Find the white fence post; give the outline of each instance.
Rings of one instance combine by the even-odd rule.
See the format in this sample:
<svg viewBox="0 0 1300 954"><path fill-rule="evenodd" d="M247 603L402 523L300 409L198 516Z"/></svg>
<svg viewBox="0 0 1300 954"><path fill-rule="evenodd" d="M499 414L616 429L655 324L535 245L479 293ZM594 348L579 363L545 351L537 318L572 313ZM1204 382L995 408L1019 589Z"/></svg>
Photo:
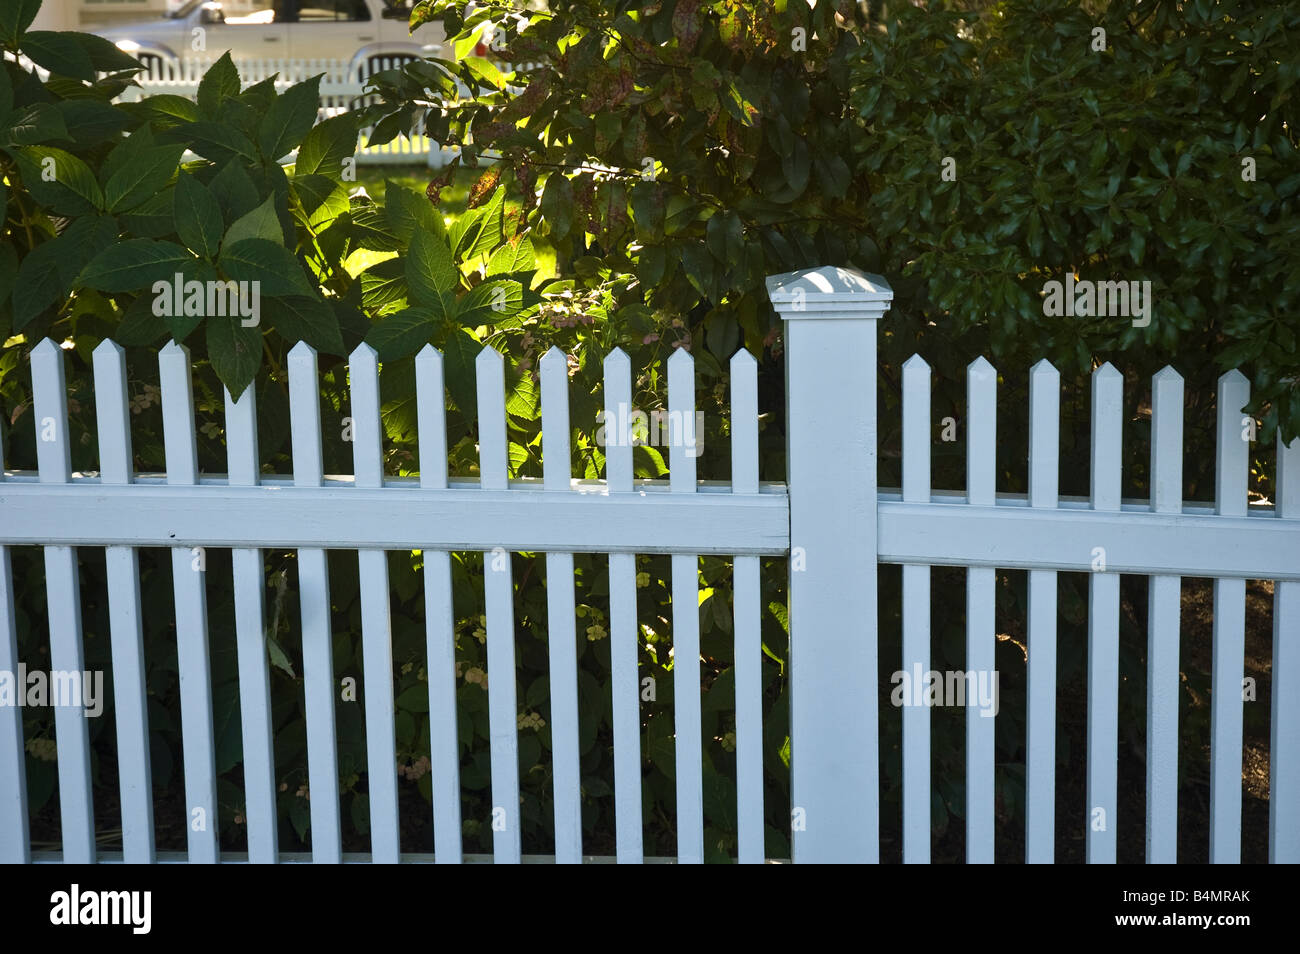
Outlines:
<svg viewBox="0 0 1300 954"><path fill-rule="evenodd" d="M788 472L791 535L789 604L791 705L792 851L795 862L878 862L879 822L877 680L877 516L876 323L892 302L893 290L883 278L847 269L824 267L767 277L768 296L785 322Z"/></svg>

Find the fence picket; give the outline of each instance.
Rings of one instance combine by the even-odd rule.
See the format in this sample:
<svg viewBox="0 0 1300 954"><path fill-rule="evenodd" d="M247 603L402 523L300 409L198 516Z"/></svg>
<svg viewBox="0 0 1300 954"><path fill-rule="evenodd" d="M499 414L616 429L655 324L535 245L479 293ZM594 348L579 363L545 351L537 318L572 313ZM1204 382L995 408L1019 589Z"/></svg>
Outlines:
<svg viewBox="0 0 1300 954"><path fill-rule="evenodd" d="M484 553L484 565L489 693L489 721L494 861L498 863L519 863L521 856L518 762L518 724L511 554L499 546ZM504 363L501 352L486 346L475 360L480 441L480 482L483 490L505 490L508 486L508 450L506 426Z"/></svg>
<svg viewBox="0 0 1300 954"><path fill-rule="evenodd" d="M372 858L377 862L396 863L400 860L400 843L397 782L390 593L386 550L358 549L358 562L361 602L366 737ZM355 482L358 489L377 489L383 486L382 431L377 352L363 342L349 357Z"/></svg>
<svg viewBox="0 0 1300 954"><path fill-rule="evenodd" d="M1300 582L1277 581L1275 585L1273 624L1272 710L1270 732L1270 754L1269 859L1271 863L1300 863L1300 784ZM1286 446L1278 438L1277 469L1275 484L1276 511L1278 518L1300 519L1300 436Z"/></svg>
<svg viewBox="0 0 1300 954"><path fill-rule="evenodd" d="M437 550L424 550L424 566L432 784L436 862L445 864L462 862L459 760L457 725L454 616L450 552ZM447 468L444 365L441 353L427 344L416 357L416 376L421 488L446 489Z"/></svg>
<svg viewBox="0 0 1300 954"><path fill-rule="evenodd" d="M96 858L88 723L83 705L73 705L56 690L59 683L51 679L51 703L54 707L57 762L64 861L92 864ZM47 337L32 350L33 410L36 422L39 478L42 483L68 483L70 479L70 449L62 349ZM82 632L78 566L76 548L66 546L46 546L44 550L49 621L51 671L77 675L78 690L85 686L80 675L85 671Z"/></svg>
<svg viewBox="0 0 1300 954"><path fill-rule="evenodd" d="M1214 584L1211 738L1210 863L1240 863L1243 717L1242 683L1245 648L1246 580L1216 578ZM1219 378L1217 399L1216 514L1246 517L1249 444L1241 420L1241 410L1249 400L1249 382L1239 371L1231 370Z"/></svg>
<svg viewBox="0 0 1300 954"><path fill-rule="evenodd" d="M1107 572L1105 548L1092 548L1088 616L1087 836L1086 857L1088 863L1116 863L1118 733L1119 573ZM1123 375L1108 362L1095 370L1092 376L1091 435L1091 508L1095 511L1119 512L1121 505Z"/></svg>
<svg viewBox="0 0 1300 954"><path fill-rule="evenodd" d="M327 562L324 549L313 548L297 550L299 596L302 626L304 705L307 727L308 789L316 795L310 799L310 836L314 863L339 864L342 860L336 734L333 644ZM323 469L316 351L304 342L297 343L288 356L293 477L295 487L313 488L322 486Z"/></svg>
<svg viewBox="0 0 1300 954"><path fill-rule="evenodd" d="M903 768L903 859L905 863L929 863L931 850L931 788L930 775L931 727L929 706L916 704L923 689L925 675L930 669L930 625L931 567L906 563L902 568L903 597L902 612L903 638L902 670L910 684L912 698L905 698L902 710ZM918 354L903 364L903 428L902 491L905 502L928 503L931 498L931 368Z"/></svg>
<svg viewBox="0 0 1300 954"><path fill-rule="evenodd" d="M672 586L674 709L676 744L676 784L679 863L703 863L702 742L700 685L698 555L674 553L671 558ZM670 487L672 493L696 493L696 454L704 435L695 433L694 361L689 352L680 348L668 361L670 452Z"/></svg>
<svg viewBox="0 0 1300 954"><path fill-rule="evenodd" d="M105 549L122 828L123 856L125 863L152 863L155 859L152 783L138 558L135 548L112 546ZM93 360L101 483L123 485L132 483L133 462L124 349L107 338L94 351Z"/></svg>
<svg viewBox="0 0 1300 954"><path fill-rule="evenodd" d="M572 553L548 552L546 556L546 584L548 611L548 641L550 676L550 714L554 787L555 847L556 863L581 863L582 847L574 563ZM554 345L540 361L544 483L546 491L569 492L571 487L571 462L567 356Z"/></svg>
<svg viewBox="0 0 1300 954"><path fill-rule="evenodd" d="M1177 576L1159 575L1150 577L1148 634L1146 862L1150 863L1175 863L1177 852L1177 793L1180 611L1181 581ZM1171 367L1166 367L1153 377L1151 444L1151 508L1153 512L1178 513L1182 511L1182 453L1184 386L1182 377Z"/></svg>
<svg viewBox="0 0 1300 954"><path fill-rule="evenodd" d="M978 706L967 704L966 709L967 787L966 791L967 859L969 863L994 863L995 759L995 718L983 715ZM996 425L997 371L981 356L968 367L968 405L967 492L969 505L991 507L996 504ZM967 569L967 628L966 667L970 692L969 674L992 673L996 668L995 569L990 567L972 567Z"/></svg>
<svg viewBox="0 0 1300 954"><path fill-rule="evenodd" d="M30 862L30 849L24 739L22 716L23 711L18 705L0 706L0 864L24 864ZM9 547L0 544L0 672L18 673L19 663L12 568ZM0 431L0 489L4 489L5 473L3 431Z"/></svg>
<svg viewBox="0 0 1300 954"><path fill-rule="evenodd" d="M173 546L171 556L176 613L177 655L181 700L182 737L189 858L192 862L217 863L219 851L212 693L205 588L206 557L203 547ZM192 487L198 483L197 452L194 434L194 407L191 380L191 361L188 349L171 340L159 353L167 484Z"/></svg>
<svg viewBox="0 0 1300 954"><path fill-rule="evenodd" d="M264 604L264 567L261 549L235 548L232 557L244 775L249 862L254 863L275 863L278 859L277 820L269 664L266 643ZM224 387L229 481L232 486L256 486L259 482L256 403L254 389L250 384L236 402Z"/></svg>
<svg viewBox="0 0 1300 954"><path fill-rule="evenodd" d="M619 863L640 863L643 859L640 744L640 685L638 677L639 629L636 612L636 556L630 553L609 554L611 694L614 747L614 772L616 843L616 858ZM605 451L607 489L611 495L633 492L633 459L627 420L631 406L631 377L629 357L617 347L603 361L605 404Z"/></svg>
<svg viewBox="0 0 1300 954"><path fill-rule="evenodd" d="M1026 863L1051 863L1054 858L1055 752L1057 631L1057 572L1050 570L1029 570L1028 589L1026 800ZM1054 508L1058 505L1059 463L1060 375L1046 358L1030 369L1030 427L1029 494L1031 507Z"/></svg>
<svg viewBox="0 0 1300 954"><path fill-rule="evenodd" d="M734 558L733 591L736 746L738 861L743 864L761 864L765 857L762 737L762 662L760 558L739 555ZM758 494L759 490L758 399L757 360L743 348L730 361L731 398L732 493Z"/></svg>

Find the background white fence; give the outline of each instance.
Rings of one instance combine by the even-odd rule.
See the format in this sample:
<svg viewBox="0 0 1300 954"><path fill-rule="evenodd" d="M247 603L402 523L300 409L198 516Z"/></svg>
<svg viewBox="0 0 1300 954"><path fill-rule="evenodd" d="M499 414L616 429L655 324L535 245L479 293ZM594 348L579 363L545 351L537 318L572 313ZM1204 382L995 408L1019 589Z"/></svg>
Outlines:
<svg viewBox="0 0 1300 954"><path fill-rule="evenodd" d="M359 551L372 861L401 861L394 748L394 710L386 549L424 549L435 860L458 863L462 856L449 552L484 552L492 802L504 815L492 838L496 862L521 861L515 679L513 603L510 564L493 553L546 552L557 862L582 861L572 553L608 553L617 861L643 861L635 554L672 554L677 861L703 861L698 556L733 555L739 861L764 860L759 557L789 555L792 827L794 861L879 861L877 564L903 564L903 671L929 670L929 567L967 566L967 671L994 670L996 570L1029 570L1026 860L1051 862L1058 825L1085 826L1090 863L1116 860L1119 574L1150 577L1146 783L1147 861L1175 861L1177 830L1179 577L1214 577L1211 860L1240 861L1245 580L1275 580L1269 858L1300 862L1300 440L1279 452L1275 505L1246 508L1247 448L1239 433L1247 381L1232 371L1219 382L1217 495L1213 506L1181 500L1183 385L1172 368L1155 376L1150 501L1120 499L1122 376L1107 364L1093 374L1091 498L1058 497L1059 376L1045 361L1032 370L1028 497L996 493L996 372L982 357L969 366L967 490L955 494L930 487L929 367L917 356L905 365L902 492L877 488L876 388L861 386L863 369L876 367L876 326L893 296L883 278L825 268L769 278L770 299L786 321L788 484L759 483L757 364L742 350L731 360L732 470L730 486L700 483L685 441L671 447L669 481L634 481L630 440L608 447L604 481L572 479L566 357L554 348L541 361L543 480L509 479L502 356L486 347L477 360L480 480L447 480L442 356L429 346L416 359L420 478L400 481L383 474L378 360L364 344L350 358L354 475L323 476L315 352L300 343L289 356L293 476L259 474L253 389L226 405L228 476L198 474L189 353L172 343L160 355L166 478L133 474L123 350L105 341L93 355L101 472L70 474L62 350L48 339L31 352L35 418L54 426L37 448L39 473L4 473L0 491L0 671L18 666L8 546L44 546L53 669L83 670L76 546L107 548L125 860L155 860L136 546L172 548L187 807L204 810L209 825L189 832L189 861L219 861L204 574L192 570L192 547L232 548L250 861L273 862L278 854L260 548L297 548L314 861L342 860L333 713L334 680L324 549ZM1088 668L1088 813L1055 818L1056 572L1090 572ZM47 857L84 862L97 860L86 721L76 708L56 712L63 851ZM994 721L966 708L966 858L994 861ZM929 861L931 792L928 707L903 712L905 862ZM20 709L0 707L0 861L30 860ZM694 359L681 350L668 363L669 415L694 420ZM631 401L631 362L618 350L604 361L607 427Z"/></svg>
<svg viewBox="0 0 1300 954"><path fill-rule="evenodd" d="M339 114L366 102L365 88L368 77L379 71L399 68L409 57L376 57L354 68L346 61L331 59L239 59L234 61L245 87L276 75L276 87L281 90L323 73L320 88L320 120ZM425 136L417 129L414 136L400 135L386 144L367 145L370 129L363 130L356 158L359 164L380 165L424 164L431 168L442 168L460 153L459 147L444 147ZM146 70L135 77L140 88L129 89L122 97L128 100L159 94L169 94L194 99L203 76L215 60L210 57L190 57L173 64L152 58L146 61ZM517 68L507 64L500 67L507 74ZM535 64L524 64L519 70L533 69Z"/></svg>

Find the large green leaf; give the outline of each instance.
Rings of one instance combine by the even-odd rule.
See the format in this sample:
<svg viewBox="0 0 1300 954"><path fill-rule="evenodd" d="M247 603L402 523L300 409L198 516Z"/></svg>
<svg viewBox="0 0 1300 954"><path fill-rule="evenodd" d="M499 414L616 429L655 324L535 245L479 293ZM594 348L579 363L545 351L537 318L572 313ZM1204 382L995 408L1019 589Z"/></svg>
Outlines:
<svg viewBox="0 0 1300 954"><path fill-rule="evenodd" d="M359 127L359 121L356 112L350 112L330 118L314 126L302 141L295 164L295 177L318 174L327 176L336 181L342 177L344 159L355 159Z"/></svg>
<svg viewBox="0 0 1300 954"><path fill-rule="evenodd" d="M88 99L65 100L57 105L66 129L75 130L77 143L83 148L107 140L116 140L122 131L131 124L131 116L112 105ZM66 134L57 138L69 138Z"/></svg>
<svg viewBox="0 0 1300 954"><path fill-rule="evenodd" d="M446 230L440 213L425 196L412 191L391 180L386 180L384 209L393 234L403 243L410 243L417 232L427 232L437 236L445 236Z"/></svg>
<svg viewBox="0 0 1300 954"><path fill-rule="evenodd" d="M208 357L213 369L234 398L238 399L255 377L261 362L263 349L260 327L244 327L238 317L210 317L205 320Z"/></svg>
<svg viewBox="0 0 1300 954"><path fill-rule="evenodd" d="M443 347L445 375L447 388L456 406L467 420L473 421L477 414L475 361L482 350L482 345L463 330L456 330L449 335Z"/></svg>
<svg viewBox="0 0 1300 954"><path fill-rule="evenodd" d="M270 297L301 295L311 297L313 292L296 257L284 247L262 238L249 238L223 245L218 265L226 276L237 281L259 281L262 295Z"/></svg>
<svg viewBox="0 0 1300 954"><path fill-rule="evenodd" d="M526 236L514 241L508 242L500 246L490 257L485 272L486 276L506 275L518 272L527 272L535 270L537 266L535 251L531 240Z"/></svg>
<svg viewBox="0 0 1300 954"><path fill-rule="evenodd" d="M202 257L213 260L216 256L221 243L223 227L221 207L206 187L191 175L181 174L178 179L174 193L174 211L177 234L190 249Z"/></svg>
<svg viewBox="0 0 1300 954"><path fill-rule="evenodd" d="M413 236L405 261L405 273L411 297L415 302L422 304L430 303L443 293L455 291L459 284L459 273L452 259L450 250L441 236L418 230Z"/></svg>
<svg viewBox="0 0 1300 954"><path fill-rule="evenodd" d="M95 79L95 70L87 50L72 34L47 31L28 31L22 39L22 52L37 64L52 72L91 82ZM5 0L6 5L14 0Z"/></svg>
<svg viewBox="0 0 1300 954"><path fill-rule="evenodd" d="M295 296L265 300L263 304L263 323L268 323L289 343L304 341L319 351L344 356L347 350L343 341L337 315L328 302L313 298Z"/></svg>
<svg viewBox="0 0 1300 954"><path fill-rule="evenodd" d="M200 111L209 118L215 119L223 100L239 96L241 83L237 68L234 64L228 51L205 72L198 89L196 98Z"/></svg>
<svg viewBox="0 0 1300 954"><path fill-rule="evenodd" d="M522 286L518 281L497 279L483 282L459 300L454 315L455 320L464 327L470 328L497 323L516 314L522 306Z"/></svg>
<svg viewBox="0 0 1300 954"><path fill-rule="evenodd" d="M19 48L21 37L34 20L41 6L41 0L5 0L0 5L0 44L12 50Z"/></svg>
<svg viewBox="0 0 1300 954"><path fill-rule="evenodd" d="M92 172L83 160L61 149L40 145L16 147L12 152L18 160L24 184L36 199L52 211L65 215L79 215L103 209L104 196Z"/></svg>
<svg viewBox="0 0 1300 954"><path fill-rule="evenodd" d="M70 141L62 107L71 107L72 102L55 105L50 103L38 102L14 111L4 118L5 129L0 132L0 145L28 145L48 142L52 140Z"/></svg>
<svg viewBox="0 0 1300 954"><path fill-rule="evenodd" d="M269 196L263 203L234 222L226 232L223 242L228 246L244 240L253 238L262 239L283 246L284 242L283 230L275 209L275 196Z"/></svg>
<svg viewBox="0 0 1300 954"><path fill-rule="evenodd" d="M429 343L440 322L441 316L438 311L428 308L410 308L387 316L374 325L366 337L366 342L377 350L380 361L393 361L415 355L424 345Z"/></svg>
<svg viewBox="0 0 1300 954"><path fill-rule="evenodd" d="M572 228L574 200L574 192L571 181L558 171L550 174L544 188L539 210L542 218L548 225L554 239L563 239Z"/></svg>
<svg viewBox="0 0 1300 954"><path fill-rule="evenodd" d="M2 312L14 288L19 267L17 253L11 241L0 241L0 312Z"/></svg>
<svg viewBox="0 0 1300 954"><path fill-rule="evenodd" d="M257 189L241 161L232 159L225 164L211 182L209 188L221 209L224 221L228 226L257 207L259 200Z"/></svg>
<svg viewBox="0 0 1300 954"><path fill-rule="evenodd" d="M17 271L17 277L13 299L13 331L18 332L48 308L66 297L66 290L62 284L59 272L59 247L56 239L37 246L26 255Z"/></svg>
<svg viewBox="0 0 1300 954"><path fill-rule="evenodd" d="M118 170L106 181L104 188L104 199L110 211L119 212L131 210L159 192L176 176L180 158L184 151L184 145L162 145L148 148L142 151L129 166Z"/></svg>
<svg viewBox="0 0 1300 954"><path fill-rule="evenodd" d="M464 261L469 261L492 250L502 240L505 193L505 187L498 187L487 203L475 211L463 214L449 233L451 244L457 256Z"/></svg>
<svg viewBox="0 0 1300 954"><path fill-rule="evenodd" d="M267 160L274 161L283 158L301 143L314 126L319 108L319 95L320 75L291 87L275 99L263 117L259 127L259 146L263 155Z"/></svg>
<svg viewBox="0 0 1300 954"><path fill-rule="evenodd" d="M81 32L68 33L80 44L87 54L95 70L109 73L123 71L140 71L144 66L135 58L126 53L109 40L93 34Z"/></svg>
<svg viewBox="0 0 1300 954"><path fill-rule="evenodd" d="M252 165L261 161L256 148L250 139L236 128L229 124L201 121L177 127L167 132L166 136L170 141L185 143L195 154L216 162L224 162L237 156Z"/></svg>
<svg viewBox="0 0 1300 954"><path fill-rule="evenodd" d="M110 293L130 292L151 287L157 281L171 281L176 273L193 267L196 260L188 250L172 242L147 239L130 239L109 246L88 263L74 282L74 287L84 287Z"/></svg>
<svg viewBox="0 0 1300 954"><path fill-rule="evenodd" d="M405 264L401 258L392 258L376 264L361 273L360 278L364 306L371 310L383 310L386 306L408 298L410 293L406 277Z"/></svg>

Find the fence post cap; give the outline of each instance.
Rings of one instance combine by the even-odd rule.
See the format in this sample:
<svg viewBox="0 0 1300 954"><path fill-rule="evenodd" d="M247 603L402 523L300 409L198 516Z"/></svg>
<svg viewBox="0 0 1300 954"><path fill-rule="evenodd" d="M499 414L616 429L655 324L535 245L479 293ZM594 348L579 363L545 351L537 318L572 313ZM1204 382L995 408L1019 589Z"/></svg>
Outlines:
<svg viewBox="0 0 1300 954"><path fill-rule="evenodd" d="M823 266L773 275L766 278L767 291L773 306L786 318L798 317L802 313L824 315L828 312L842 312L847 317L878 317L888 309L893 297L893 289L884 277L850 268Z"/></svg>

